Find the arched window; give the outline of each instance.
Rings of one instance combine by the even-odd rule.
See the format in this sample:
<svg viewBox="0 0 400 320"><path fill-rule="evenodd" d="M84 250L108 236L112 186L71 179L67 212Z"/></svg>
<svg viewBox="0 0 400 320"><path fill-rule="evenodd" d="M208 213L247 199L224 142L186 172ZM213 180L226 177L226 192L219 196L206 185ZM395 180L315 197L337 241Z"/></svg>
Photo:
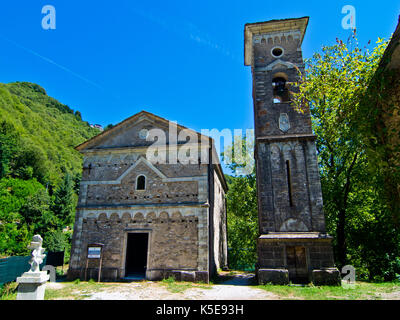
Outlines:
<svg viewBox="0 0 400 320"><path fill-rule="evenodd" d="M145 190L146 188L146 177L143 175L141 175L137 177L136 184L136 190Z"/></svg>
<svg viewBox="0 0 400 320"><path fill-rule="evenodd" d="M285 77L277 76L273 78L272 83L273 87L274 103L280 103L276 100L280 100L281 103L289 101L289 94L288 90L286 86L286 81Z"/></svg>

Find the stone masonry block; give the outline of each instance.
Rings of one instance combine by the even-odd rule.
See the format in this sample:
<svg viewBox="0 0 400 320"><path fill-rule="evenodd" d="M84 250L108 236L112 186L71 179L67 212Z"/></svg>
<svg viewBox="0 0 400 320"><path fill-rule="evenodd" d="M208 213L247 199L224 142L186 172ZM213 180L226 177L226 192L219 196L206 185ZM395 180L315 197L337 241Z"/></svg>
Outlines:
<svg viewBox="0 0 400 320"><path fill-rule="evenodd" d="M190 282L194 282L196 277L196 273L194 272L182 271L181 274L181 281Z"/></svg>
<svg viewBox="0 0 400 320"><path fill-rule="evenodd" d="M312 275L312 281L314 285L319 285L317 286L326 285L337 286L341 285L341 279L339 270L336 268L327 268L325 269L313 270Z"/></svg>
<svg viewBox="0 0 400 320"><path fill-rule="evenodd" d="M165 271L164 276L165 279L167 279L171 277L175 279L175 281L181 281L181 271Z"/></svg>
<svg viewBox="0 0 400 320"><path fill-rule="evenodd" d="M287 269L259 269L257 273L258 283L261 284L266 284L270 283L280 285L285 285L289 283L289 273Z"/></svg>
<svg viewBox="0 0 400 320"><path fill-rule="evenodd" d="M195 276L195 281L198 282L209 283L209 275L207 271L196 271Z"/></svg>

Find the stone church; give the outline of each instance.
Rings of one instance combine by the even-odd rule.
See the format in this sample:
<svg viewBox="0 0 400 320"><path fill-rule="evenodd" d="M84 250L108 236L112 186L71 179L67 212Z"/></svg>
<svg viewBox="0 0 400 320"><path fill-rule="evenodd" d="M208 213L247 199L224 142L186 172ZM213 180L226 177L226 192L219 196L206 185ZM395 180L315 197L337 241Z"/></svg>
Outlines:
<svg viewBox="0 0 400 320"><path fill-rule="evenodd" d="M245 65L251 66L253 81L253 92L255 135L255 155L257 178L258 208L259 226L257 274L259 283L274 283L285 284L291 282L322 284L340 284L340 273L334 266L333 252L331 242L332 238L326 234L323 204L315 142L316 136L312 133L310 110L304 105L304 113L296 112L291 103L291 94L296 91L295 83L299 81L299 71L305 73L301 47L309 19L309 17L295 19L275 20L264 22L246 24L244 32L245 38Z"/></svg>
<svg viewBox="0 0 400 320"><path fill-rule="evenodd" d="M212 139L179 125L171 126L171 122L148 112L143 111L75 148L84 155L83 171L73 236L70 263L68 274L69 279L97 279L100 271L101 281L140 278L156 280L171 276L178 280L207 282L217 269L227 267L227 229L225 195L227 191L227 186ZM155 140L147 138L154 129L165 133L166 145L160 147L157 152L165 151L168 159L190 143L175 138L183 133L197 137L199 143L192 143L192 148L198 148L199 159L185 163L179 158L174 162L168 163L150 161L146 154ZM91 255L88 248L99 247L100 255Z"/></svg>

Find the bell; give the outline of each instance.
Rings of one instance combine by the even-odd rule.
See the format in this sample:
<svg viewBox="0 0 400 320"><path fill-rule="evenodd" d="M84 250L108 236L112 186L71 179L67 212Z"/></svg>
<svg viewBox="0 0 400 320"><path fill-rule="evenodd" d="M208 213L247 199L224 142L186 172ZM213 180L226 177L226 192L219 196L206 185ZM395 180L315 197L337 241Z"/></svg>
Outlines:
<svg viewBox="0 0 400 320"><path fill-rule="evenodd" d="M277 94L282 95L285 91L286 87L285 89L286 81L284 79L280 78L276 80L275 91L276 89Z"/></svg>

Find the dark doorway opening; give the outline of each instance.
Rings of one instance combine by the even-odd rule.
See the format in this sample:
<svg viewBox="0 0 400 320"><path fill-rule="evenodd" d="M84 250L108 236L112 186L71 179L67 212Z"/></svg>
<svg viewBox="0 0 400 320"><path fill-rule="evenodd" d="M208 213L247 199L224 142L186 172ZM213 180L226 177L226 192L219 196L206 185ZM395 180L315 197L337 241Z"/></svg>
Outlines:
<svg viewBox="0 0 400 320"><path fill-rule="evenodd" d="M289 273L289 280L293 283L302 284L306 284L309 282L308 275L308 271L306 257L306 252L305 247L297 246L287 246L286 249L287 261L287 265Z"/></svg>
<svg viewBox="0 0 400 320"><path fill-rule="evenodd" d="M127 241L126 262L125 271L126 269L125 277L133 277L144 278L145 276L147 265L148 237L148 233L129 233Z"/></svg>

